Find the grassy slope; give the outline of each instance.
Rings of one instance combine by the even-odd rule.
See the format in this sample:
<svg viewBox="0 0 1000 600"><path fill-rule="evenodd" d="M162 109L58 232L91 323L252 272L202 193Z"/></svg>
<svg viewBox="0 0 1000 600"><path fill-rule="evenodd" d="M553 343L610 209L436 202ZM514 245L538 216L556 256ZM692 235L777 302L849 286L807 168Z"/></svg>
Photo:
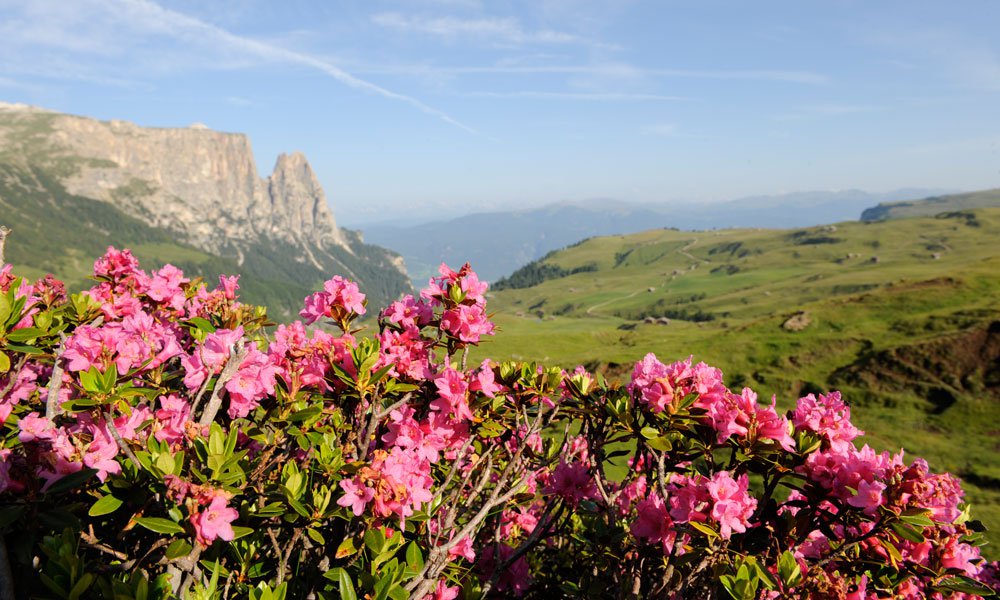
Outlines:
<svg viewBox="0 0 1000 600"><path fill-rule="evenodd" d="M932 197L921 200L882 203L863 212L861 219L867 221L916 217L921 216L933 216L943 211L950 210L962 210L989 207L995 207L1000 205L1000 189L981 191Z"/></svg>
<svg viewBox="0 0 1000 600"><path fill-rule="evenodd" d="M478 351L483 355L545 361L561 364L611 365L612 373L620 373L649 350L668 361L693 355L723 369L730 386L749 385L764 397L775 393L786 408L802 393L840 388L855 408L853 415L873 446L928 457L934 468L962 473L977 515L991 526L994 541L1000 540L1000 462L997 458L1000 410L997 382L986 386L982 365L969 374L944 375L930 384L947 388L958 401L944 408L928 400L919 372L911 385L876 385L835 371L848 368L875 370L873 382L890 380L873 357L885 349L903 349L918 363L929 361L921 344L946 342L958 350L970 342L965 338L1000 318L1000 209L983 209L950 218L923 218L874 223L846 223L797 231L731 230L704 232L652 231L634 235L597 238L553 255L546 261L567 270L594 262L600 270L548 281L531 288L496 292L490 300L502 333ZM641 318L680 309L712 315L715 320L699 323L674 319L667 325L642 323ZM790 315L804 309L812 323L799 333L780 327Z"/></svg>

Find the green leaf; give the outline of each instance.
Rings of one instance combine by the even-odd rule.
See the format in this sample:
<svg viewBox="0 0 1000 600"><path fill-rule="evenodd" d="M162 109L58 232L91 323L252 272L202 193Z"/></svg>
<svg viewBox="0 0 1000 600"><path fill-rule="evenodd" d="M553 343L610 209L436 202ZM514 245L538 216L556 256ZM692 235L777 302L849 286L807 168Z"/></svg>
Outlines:
<svg viewBox="0 0 1000 600"><path fill-rule="evenodd" d="M186 322L191 325L198 329L207 333L213 333L216 331L216 327L209 321L201 317L193 317Z"/></svg>
<svg viewBox="0 0 1000 600"><path fill-rule="evenodd" d="M67 475L60 479L50 486L46 492L48 494L58 494L70 491L84 484L98 472L95 469L85 468L80 471Z"/></svg>
<svg viewBox="0 0 1000 600"><path fill-rule="evenodd" d="M660 435L660 431L656 428L650 426L646 426L641 429L640 433L644 438L648 439L652 439L657 437Z"/></svg>
<svg viewBox="0 0 1000 600"><path fill-rule="evenodd" d="M305 421L321 414L323 410L322 405L315 405L292 413L286 420L289 422L300 422Z"/></svg>
<svg viewBox="0 0 1000 600"><path fill-rule="evenodd" d="M307 528L306 531L307 535L313 540L322 546L326 544L325 540L321 533L316 530L312 528Z"/></svg>
<svg viewBox="0 0 1000 600"><path fill-rule="evenodd" d="M9 371L11 366L11 363L9 358L4 352L0 352L0 373L5 373Z"/></svg>
<svg viewBox="0 0 1000 600"><path fill-rule="evenodd" d="M28 327L11 331L7 336L8 340L16 342L25 342L33 340L44 334L43 330L33 327Z"/></svg>
<svg viewBox="0 0 1000 600"><path fill-rule="evenodd" d="M890 523L890 528L902 539L915 543L921 543L925 541L924 536L914 527L899 521Z"/></svg>
<svg viewBox="0 0 1000 600"><path fill-rule="evenodd" d="M651 439L647 441L647 445L652 449L664 452L670 451L672 448L672 444L669 439L664 436L660 436Z"/></svg>
<svg viewBox="0 0 1000 600"><path fill-rule="evenodd" d="M171 560L189 555L194 547L187 540L177 539L170 544L165 552L165 557Z"/></svg>
<svg viewBox="0 0 1000 600"><path fill-rule="evenodd" d="M347 572L342 567L334 570L336 574L341 600L357 600L357 596L353 582ZM328 576L330 572L326 574Z"/></svg>
<svg viewBox="0 0 1000 600"><path fill-rule="evenodd" d="M95 575L92 573L84 573L72 588L67 596L68 600L78 600L84 593L93 583L95 579Z"/></svg>
<svg viewBox="0 0 1000 600"><path fill-rule="evenodd" d="M984 596L992 595L993 591L991 588L977 581L965 576L955 576L936 585L934 589L941 591L951 591Z"/></svg>
<svg viewBox="0 0 1000 600"><path fill-rule="evenodd" d="M96 501L91 507L88 512L88 515L93 517L100 516L112 513L118 509L122 505L123 501L111 495L106 495Z"/></svg>
<svg viewBox="0 0 1000 600"><path fill-rule="evenodd" d="M708 525L704 523L696 521L691 521L687 524L689 525L707 536L711 538L719 537L719 533L712 528Z"/></svg>
<svg viewBox="0 0 1000 600"><path fill-rule="evenodd" d="M354 538L346 538L341 542L336 551L335 557L339 559L351 556L357 553L359 549L355 542Z"/></svg>
<svg viewBox="0 0 1000 600"><path fill-rule="evenodd" d="M405 557L407 564L413 569L417 571L423 568L424 560L419 546L414 542L410 542L406 548Z"/></svg>
<svg viewBox="0 0 1000 600"><path fill-rule="evenodd" d="M139 518L134 518L134 521L145 528L157 533L168 534L182 534L186 531L179 524L167 519L152 517L141 517Z"/></svg>
<svg viewBox="0 0 1000 600"><path fill-rule="evenodd" d="M800 566L793 553L789 551L784 551L778 561L778 574L782 581L789 587L794 587L798 585L801 580L802 575Z"/></svg>

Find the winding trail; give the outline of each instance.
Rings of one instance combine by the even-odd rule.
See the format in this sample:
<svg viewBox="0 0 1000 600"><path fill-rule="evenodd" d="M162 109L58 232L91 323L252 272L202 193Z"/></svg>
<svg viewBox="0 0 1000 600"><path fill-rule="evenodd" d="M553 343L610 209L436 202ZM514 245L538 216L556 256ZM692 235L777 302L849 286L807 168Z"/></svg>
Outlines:
<svg viewBox="0 0 1000 600"><path fill-rule="evenodd" d="M595 316L594 311L598 308L614 302L631 298L642 292L645 288L631 292L624 296L609 299L593 305L586 309L585 314L588 316ZM699 242L699 238L692 238L686 245L676 251L690 260L699 263L711 263L710 259L704 259L696 257L687 251ZM681 271L682 274L687 271Z"/></svg>

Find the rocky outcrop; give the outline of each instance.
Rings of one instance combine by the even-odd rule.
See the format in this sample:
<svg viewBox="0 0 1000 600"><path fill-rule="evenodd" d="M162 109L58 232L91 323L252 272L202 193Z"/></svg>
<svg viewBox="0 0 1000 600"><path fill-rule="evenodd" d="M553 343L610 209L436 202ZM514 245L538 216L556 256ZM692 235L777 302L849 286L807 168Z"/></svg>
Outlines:
<svg viewBox="0 0 1000 600"><path fill-rule="evenodd" d="M411 290L400 255L364 242L357 233L339 229L323 189L305 156L298 152L279 156L270 176L260 177L247 135L214 131L199 123L185 128L147 128L123 121L103 121L47 111L30 106L0 103L0 183L20 194L49 194L55 207L58 194L100 201L157 229L168 231L171 239L218 257L233 259L248 276L258 275L311 287L336 273L354 278L383 303Z"/></svg>
<svg viewBox="0 0 1000 600"><path fill-rule="evenodd" d="M307 249L334 246L350 249L338 227L317 178L302 153L280 156L269 179L259 177L249 139L245 135L213 131L201 126L169 129L140 127L124 121L104 122L86 118L53 114L49 120L49 143L62 155L84 159L63 183L69 193L106 201L159 227L178 232L184 240L213 253L225 252L226 247L261 238L283 241Z"/></svg>

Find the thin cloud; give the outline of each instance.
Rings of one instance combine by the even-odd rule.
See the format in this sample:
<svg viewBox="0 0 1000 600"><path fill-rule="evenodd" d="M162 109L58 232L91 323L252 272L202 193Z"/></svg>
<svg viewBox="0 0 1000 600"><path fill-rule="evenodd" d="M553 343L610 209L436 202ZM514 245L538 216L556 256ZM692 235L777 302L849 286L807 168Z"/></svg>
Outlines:
<svg viewBox="0 0 1000 600"><path fill-rule="evenodd" d="M480 133L442 111L428 105L416 98L390 90L355 76L325 59L270 43L239 35L191 16L165 8L149 0L117 0L111 3L70 3L66 13L60 13L60 7L48 5L22 9L31 23L41 20L32 31L23 32L17 42L26 47L66 48L67 43L62 34L77 25L88 24L89 28L71 38L72 45L84 52L86 48L100 48L100 54L127 54L130 50L120 45L131 41L139 47L151 37L166 36L188 47L209 47L217 56L212 67L250 68L260 61L303 66L317 70L348 87L403 103L472 134ZM89 10L93 19L82 18ZM199 68L198 63L192 63L191 68Z"/></svg>
<svg viewBox="0 0 1000 600"><path fill-rule="evenodd" d="M425 17L406 15L396 12L375 14L371 19L374 24L399 31L420 33L449 38L466 37L496 41L513 44L563 44L584 42L585 40L574 34L551 30L526 31L517 19L510 17L460 18L454 17Z"/></svg>
<svg viewBox="0 0 1000 600"><path fill-rule="evenodd" d="M677 126L672 123L660 123L646 127L643 131L644 134L649 135L665 137L673 137L677 132Z"/></svg>
<svg viewBox="0 0 1000 600"><path fill-rule="evenodd" d="M794 112L774 117L775 121L800 121L831 117L837 117L865 113L875 112L882 109L876 106L866 105L826 103L813 105L803 106Z"/></svg>
<svg viewBox="0 0 1000 600"><path fill-rule="evenodd" d="M462 75L483 74L574 74L594 76L645 76L657 78L680 78L734 80L767 81L793 83L809 85L824 85L830 83L830 78L824 74L806 71L774 70L696 70L665 68L644 68L620 63L591 65L552 65L530 66L506 65L478 66L448 66L422 65L396 66L373 66L358 68L357 72L372 74Z"/></svg>
<svg viewBox="0 0 1000 600"><path fill-rule="evenodd" d="M472 92L462 95L473 98L512 98L595 101L676 101L687 100L683 97L666 95L635 93L605 93L597 92L593 93L581 92L554 92L523 90L524 91L500 92Z"/></svg>

